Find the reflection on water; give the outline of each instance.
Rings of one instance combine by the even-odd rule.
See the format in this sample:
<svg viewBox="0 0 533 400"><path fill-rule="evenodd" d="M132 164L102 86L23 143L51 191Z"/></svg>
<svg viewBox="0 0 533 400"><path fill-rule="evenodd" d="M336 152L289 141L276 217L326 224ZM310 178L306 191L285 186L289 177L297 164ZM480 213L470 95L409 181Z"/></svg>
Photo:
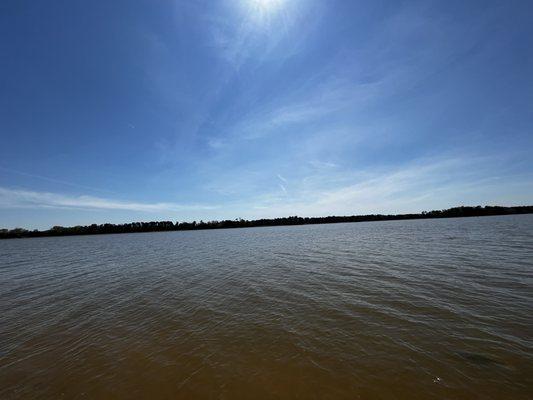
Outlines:
<svg viewBox="0 0 533 400"><path fill-rule="evenodd" d="M75 398L124 399L211 398L452 399L527 399L533 395L533 330L532 325L533 215L440 220L428 220L161 233L11 240L0 242L0 398Z"/></svg>

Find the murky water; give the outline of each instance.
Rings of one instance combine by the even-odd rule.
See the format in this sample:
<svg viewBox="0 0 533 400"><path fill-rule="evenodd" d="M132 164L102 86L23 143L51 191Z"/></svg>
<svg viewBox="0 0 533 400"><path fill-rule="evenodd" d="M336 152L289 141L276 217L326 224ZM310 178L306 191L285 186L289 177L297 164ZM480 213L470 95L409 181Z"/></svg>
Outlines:
<svg viewBox="0 0 533 400"><path fill-rule="evenodd" d="M461 219L427 220L223 230L11 240L0 242L0 399L136 399L268 399L273 398L334 399L533 399L533 215Z"/></svg>

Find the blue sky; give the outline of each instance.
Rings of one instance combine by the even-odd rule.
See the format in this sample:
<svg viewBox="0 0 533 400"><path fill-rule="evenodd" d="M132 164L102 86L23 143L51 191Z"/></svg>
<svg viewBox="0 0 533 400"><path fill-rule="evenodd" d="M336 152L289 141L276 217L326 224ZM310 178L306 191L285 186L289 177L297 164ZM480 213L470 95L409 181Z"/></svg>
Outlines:
<svg viewBox="0 0 533 400"><path fill-rule="evenodd" d="M411 212L461 205L494 204L533 204L533 23L533 3L525 1L337 1L333 0L77 1L6 1L0 5L0 227L39 227L142 220L193 220Z"/></svg>

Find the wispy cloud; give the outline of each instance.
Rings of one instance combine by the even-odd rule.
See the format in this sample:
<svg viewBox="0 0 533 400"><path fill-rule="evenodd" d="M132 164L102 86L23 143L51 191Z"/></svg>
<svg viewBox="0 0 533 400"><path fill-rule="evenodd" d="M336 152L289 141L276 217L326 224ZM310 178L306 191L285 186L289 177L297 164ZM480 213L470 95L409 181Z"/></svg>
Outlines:
<svg viewBox="0 0 533 400"><path fill-rule="evenodd" d="M310 165L317 169L326 169L335 168L339 166L338 164L332 162L326 161L314 160L312 160L308 162Z"/></svg>
<svg viewBox="0 0 533 400"><path fill-rule="evenodd" d="M83 195L77 196L73 196L55 193L41 192L0 187L0 208L45 208L68 209L101 210L117 210L147 212L173 212L197 210L212 210L217 207L207 205L183 204L165 202L155 203L147 203L123 201Z"/></svg>
<svg viewBox="0 0 533 400"><path fill-rule="evenodd" d="M419 160L404 165L378 171L374 170L354 171L329 168L314 170L314 174L298 179L290 177L291 189L287 189L282 175L276 176L277 185L262 184L262 190L247 191L242 182L236 182L225 199L221 199L215 205L205 204L184 204L164 202L147 203L126 201L82 195L78 196L0 187L0 209L26 208L31 209L63 209L96 211L100 210L151 213L160 218L172 216L189 219L219 219L277 217L291 215L312 216L415 212L424 210L445 208L458 205L497 204L508 205L529 203L533 195L533 178L531 174L510 176L504 168L500 168L501 174L491 175L491 167L505 164L505 160L494 158L458 157ZM222 188L225 182L220 182Z"/></svg>
<svg viewBox="0 0 533 400"><path fill-rule="evenodd" d="M521 196L525 199L533 194L533 187L530 176L516 176L511 179L504 179L500 176L492 176L488 170L489 166L503 162L496 158L453 157L434 160L419 160L403 166L377 172L336 172L301 180L299 186L294 187L289 198L283 198L269 194L257 199L256 208L263 215L318 215L373 213L417 212L431 208L444 208L466 203L476 204L495 203L510 204L511 199ZM340 182L333 188L324 186L327 180L336 180Z"/></svg>
<svg viewBox="0 0 533 400"><path fill-rule="evenodd" d="M377 96L381 82L360 85L347 82L342 83L335 79L321 84L314 84L318 77L314 77L295 93L285 93L259 108L249 111L247 115L238 118L230 124L223 125L221 131L213 132L215 136L208 135L205 139L207 145L214 150L225 151L229 148L241 146L253 141L288 135L293 136L306 132L310 135L315 135L318 127L325 125L330 144L332 136L343 136L346 132L346 115L354 115L367 105Z"/></svg>
<svg viewBox="0 0 533 400"><path fill-rule="evenodd" d="M11 168L7 168L0 166L0 170L9 173L27 177L34 178L44 181L50 182L77 188L93 191L106 193L111 194L116 193L112 191L74 183L59 179L47 177L45 176L29 173L23 171L15 170Z"/></svg>

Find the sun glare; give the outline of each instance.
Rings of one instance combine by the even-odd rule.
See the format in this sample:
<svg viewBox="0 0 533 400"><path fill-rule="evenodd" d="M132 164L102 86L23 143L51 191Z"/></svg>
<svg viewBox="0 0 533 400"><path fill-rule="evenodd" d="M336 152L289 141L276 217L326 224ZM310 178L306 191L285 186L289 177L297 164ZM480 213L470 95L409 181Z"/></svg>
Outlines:
<svg viewBox="0 0 533 400"><path fill-rule="evenodd" d="M251 6L257 10L267 13L267 12L271 12L277 9L283 4L284 0L249 0L251 4Z"/></svg>

